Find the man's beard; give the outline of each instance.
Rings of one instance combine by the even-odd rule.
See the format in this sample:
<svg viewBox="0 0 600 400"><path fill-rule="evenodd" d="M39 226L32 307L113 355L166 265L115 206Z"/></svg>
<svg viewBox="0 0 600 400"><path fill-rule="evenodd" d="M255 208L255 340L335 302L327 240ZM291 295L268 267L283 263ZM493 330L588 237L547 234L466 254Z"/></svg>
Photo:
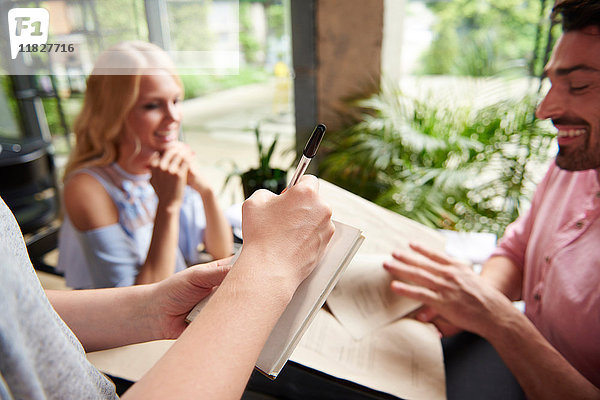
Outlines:
<svg viewBox="0 0 600 400"><path fill-rule="evenodd" d="M600 168L600 147L596 146L595 148L586 147L583 150L579 148L575 149L563 148L559 147L558 153L556 157L556 165L562 169L570 171L579 171L591 169L596 169Z"/></svg>

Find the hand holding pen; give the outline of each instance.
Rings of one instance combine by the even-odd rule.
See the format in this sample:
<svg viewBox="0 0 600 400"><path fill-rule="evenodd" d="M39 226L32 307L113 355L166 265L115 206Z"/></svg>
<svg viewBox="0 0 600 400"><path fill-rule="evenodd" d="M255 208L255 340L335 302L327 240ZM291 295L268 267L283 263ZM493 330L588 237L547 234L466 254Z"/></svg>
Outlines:
<svg viewBox="0 0 600 400"><path fill-rule="evenodd" d="M300 179L305 172L310 162L315 155L324 135L327 127L323 124L318 124L314 129L303 151L303 153L298 165L287 187L283 190L281 194L285 193L288 189L297 184ZM236 261L241 251L241 247L240 247L231 261L232 265ZM244 236L243 231L241 236Z"/></svg>
<svg viewBox="0 0 600 400"><path fill-rule="evenodd" d="M298 165L289 183L284 191L294 186L305 172L312 159L316 154L317 150L326 130L326 126L322 124L318 124L313 131L303 151L303 153Z"/></svg>

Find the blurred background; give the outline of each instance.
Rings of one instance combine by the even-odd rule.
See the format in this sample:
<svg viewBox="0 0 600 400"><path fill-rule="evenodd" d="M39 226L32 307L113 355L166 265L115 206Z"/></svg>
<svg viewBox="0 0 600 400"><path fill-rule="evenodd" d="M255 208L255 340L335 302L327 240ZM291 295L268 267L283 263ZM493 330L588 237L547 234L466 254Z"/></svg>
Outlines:
<svg viewBox="0 0 600 400"><path fill-rule="evenodd" d="M2 19L0 95L0 194L14 211L27 238L33 258L52 247L60 220L61 174L73 142L72 124L82 104L86 78L98 53L121 40L138 39L152 41L171 53L177 62L185 88L182 138L195 149L202 169L218 191L224 209L244 199L239 175L258 166L260 156L271 167L289 171L316 123L325 123L329 129L312 172L383 206L435 228L502 234L506 225L527 207L534 187L555 152L552 126L534 118L535 107L547 86L540 76L558 33L549 19L552 1L540 0L347 0L61 0L36 1L0 0L1 15L16 7L44 7L50 12L49 43L73 45L75 52L21 53L11 61L6 18ZM201 66L186 61L195 54L209 60Z"/></svg>

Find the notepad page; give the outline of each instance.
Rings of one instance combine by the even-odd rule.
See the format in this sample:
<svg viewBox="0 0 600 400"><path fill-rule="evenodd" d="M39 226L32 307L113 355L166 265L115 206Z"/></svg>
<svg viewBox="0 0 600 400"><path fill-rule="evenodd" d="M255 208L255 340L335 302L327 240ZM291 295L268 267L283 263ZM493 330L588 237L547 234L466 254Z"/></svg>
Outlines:
<svg viewBox="0 0 600 400"><path fill-rule="evenodd" d="M334 221L335 231L323 257L309 276L298 288L289 304L271 333L258 359L256 366L264 373L272 377L277 375L289 357L316 313L323 304L344 270L358 249L363 239L361 231L349 225Z"/></svg>

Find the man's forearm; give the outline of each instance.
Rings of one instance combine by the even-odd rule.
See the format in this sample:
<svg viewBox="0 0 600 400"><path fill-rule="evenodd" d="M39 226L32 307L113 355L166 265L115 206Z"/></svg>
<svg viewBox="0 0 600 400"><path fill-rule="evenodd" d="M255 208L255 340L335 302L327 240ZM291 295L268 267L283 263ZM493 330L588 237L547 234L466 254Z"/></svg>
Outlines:
<svg viewBox="0 0 600 400"><path fill-rule="evenodd" d="M528 318L514 307L508 307L505 313L497 316L498 326L485 335L486 339L491 343L514 375L529 399L600 399L600 391L584 377L546 340Z"/></svg>
<svg viewBox="0 0 600 400"><path fill-rule="evenodd" d="M484 280L497 289L510 299L512 301L521 300L522 292L522 271L508 258L500 256L496 256L489 259L484 263L482 271L480 275Z"/></svg>

